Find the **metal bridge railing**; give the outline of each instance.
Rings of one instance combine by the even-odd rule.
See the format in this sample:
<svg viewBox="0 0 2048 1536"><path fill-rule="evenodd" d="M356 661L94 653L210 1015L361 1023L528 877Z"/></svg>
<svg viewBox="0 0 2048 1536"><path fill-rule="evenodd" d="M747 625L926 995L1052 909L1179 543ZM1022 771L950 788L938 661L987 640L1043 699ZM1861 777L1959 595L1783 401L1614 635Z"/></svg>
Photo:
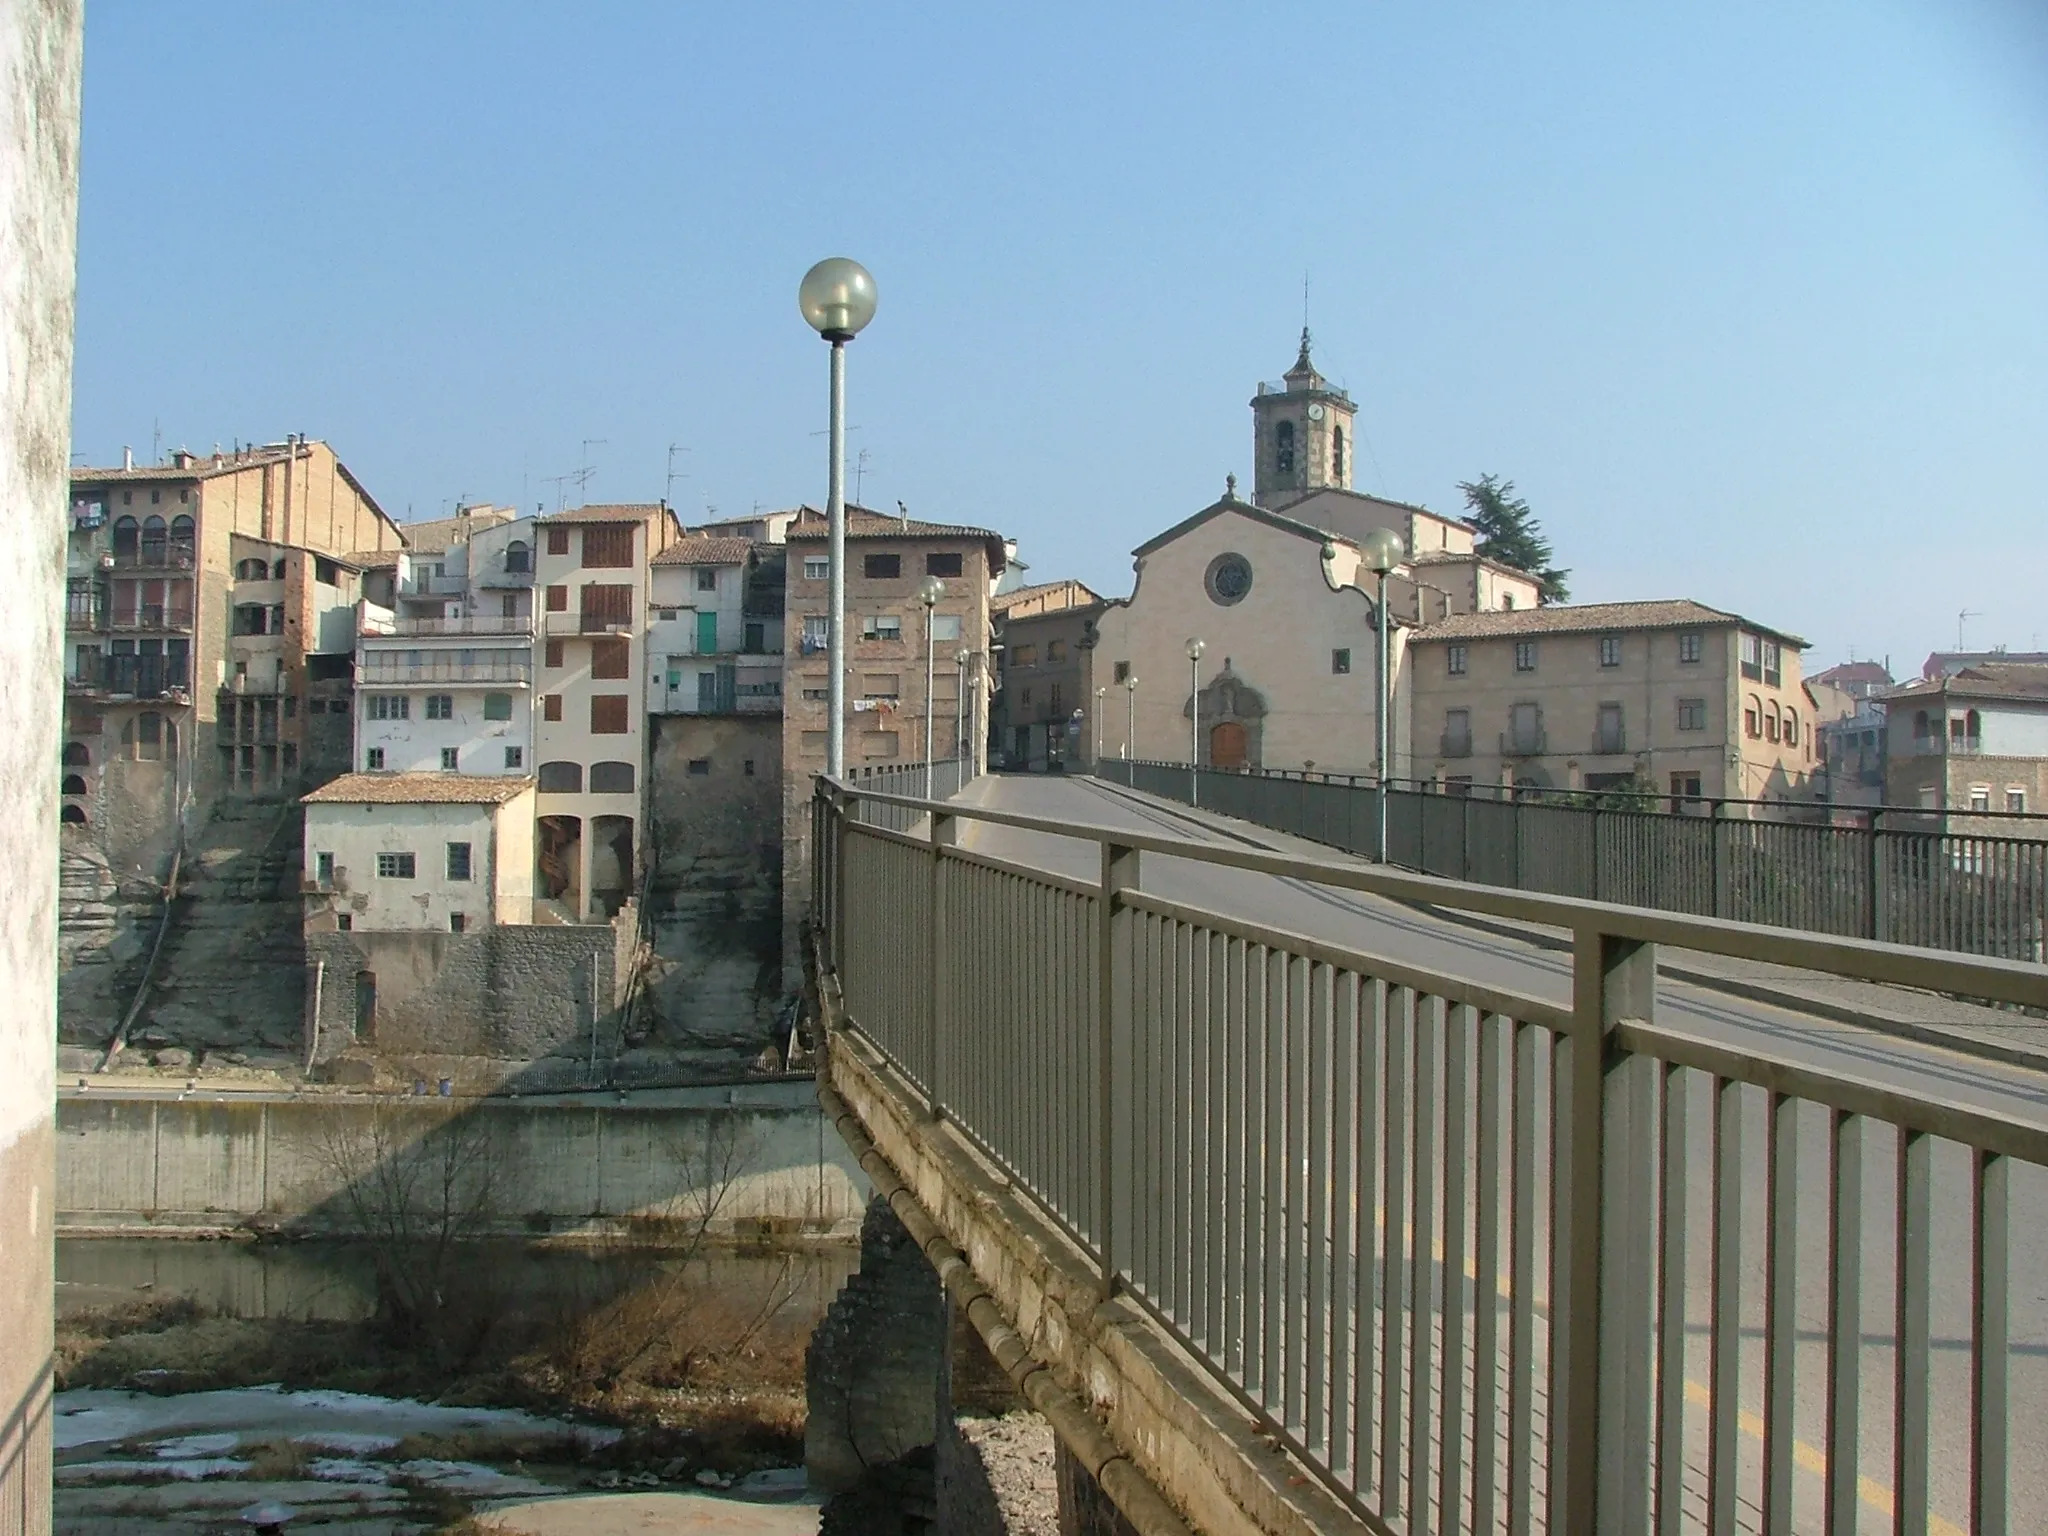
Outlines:
<svg viewBox="0 0 2048 1536"><path fill-rule="evenodd" d="M1937 1485L1951 1496L1944 1517L1982 1533L2007 1531L2012 1233L2017 1178L2035 1224L2047 1199L2048 1129L2006 1099L1903 1092L1860 1076L1852 1053L1762 1056L1659 1026L1654 995L1658 943L2036 1006L2048 1004L2048 969L1520 893L824 785L815 803L816 915L849 1021L942 1117L1004 1169L1099 1267L1105 1289L1125 1291L1367 1521L1386 1531L1681 1532L1747 1529L1855 1532L1886 1482L1897 1530L1928 1531ZM1571 1002L1564 1005L1335 946L1171 897L1145 879L1159 856L1564 927L1575 935ZM1099 844L1100 878L1080 881L990 857L956 841L975 822Z"/></svg>
<svg viewBox="0 0 2048 1536"><path fill-rule="evenodd" d="M1962 952L2041 961L2048 953L2048 820L2031 815L1858 808L1854 826L1813 819L1824 807L1647 797L1677 810L1648 809L1641 798L1559 791L1491 798L1398 781L1389 789L1387 862L1446 878ZM1204 768L1198 775L1201 807L1377 859L1376 785L1369 777ZM1112 782L1186 803L1194 789L1189 765L1104 759L1096 772ZM1943 815L1970 830L1943 830Z"/></svg>

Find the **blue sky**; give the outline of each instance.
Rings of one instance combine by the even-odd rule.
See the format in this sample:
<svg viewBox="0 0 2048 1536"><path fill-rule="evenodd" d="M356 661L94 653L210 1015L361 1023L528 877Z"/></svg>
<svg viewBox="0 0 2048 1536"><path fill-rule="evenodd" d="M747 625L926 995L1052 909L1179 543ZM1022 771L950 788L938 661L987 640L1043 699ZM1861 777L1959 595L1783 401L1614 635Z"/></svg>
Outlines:
<svg viewBox="0 0 2048 1536"><path fill-rule="evenodd" d="M395 514L438 515L458 498L555 505L554 476L594 463L589 500L659 497L673 442L685 517L823 499L825 352L794 308L797 278L820 255L853 254L877 274L881 313L851 352L849 417L868 501L1018 536L1033 572L1128 591L1131 548L1249 473L1249 394L1292 361L1306 271L1319 363L1360 401L1359 488L1456 511L1456 483L1487 471L1514 478L1551 533L1579 601L1690 595L1808 635L1810 667L1875 653L1909 674L1966 621L1970 644L2048 645L2048 9L2026 0L1725 0L1717 5L1354 3L1331 7L489 4L197 5L96 0L88 7L75 446L87 461L303 432L327 438Z"/></svg>

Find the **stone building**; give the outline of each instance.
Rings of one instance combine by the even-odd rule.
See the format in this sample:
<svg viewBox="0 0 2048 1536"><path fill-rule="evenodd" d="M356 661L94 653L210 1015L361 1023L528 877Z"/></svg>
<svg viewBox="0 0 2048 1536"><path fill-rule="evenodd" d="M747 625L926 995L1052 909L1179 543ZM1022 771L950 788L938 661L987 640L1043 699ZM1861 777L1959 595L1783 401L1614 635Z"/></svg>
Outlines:
<svg viewBox="0 0 2048 1536"><path fill-rule="evenodd" d="M847 508L845 759L850 772L922 759L928 718L936 757L945 758L988 738L987 692L970 684L986 669L990 631L990 599L1010 557L1005 539L988 529L883 516L861 507ZM797 929L808 901L810 799L827 757L829 550L825 515L806 507L786 526L787 567L783 702L783 807L784 971L791 984L801 971ZM916 593L928 575L944 582L944 595L928 617ZM970 664L934 665L932 697L925 694L927 648L939 659L970 651ZM968 700L957 697L963 670L970 683ZM955 723L965 716L961 742L954 740Z"/></svg>
<svg viewBox="0 0 2048 1536"><path fill-rule="evenodd" d="M650 561L683 534L673 511L663 504L591 505L540 519L535 584L542 596L537 681L541 709L534 727L539 824L537 860L546 896L572 921L604 921L617 913L639 886L645 833L643 801L647 735L645 632L650 611Z"/></svg>
<svg viewBox="0 0 2048 1536"><path fill-rule="evenodd" d="M2048 664L1979 663L1886 689L1881 699L1886 721L1885 804L1946 812L1946 829L2009 836L2048 836L2048 822L1970 821L1970 813L2005 812L2038 814L2048 807Z"/></svg>
<svg viewBox="0 0 2048 1536"><path fill-rule="evenodd" d="M1645 788L1674 799L1812 800L1817 755L1817 729L1800 676L1801 639L1689 600L1559 606L1458 615L1421 628L1408 637L1415 775L1449 785L1500 785L1563 789Z"/></svg>
<svg viewBox="0 0 2048 1536"><path fill-rule="evenodd" d="M993 765L1010 770L1042 772L1081 767L1093 760L1100 709L1124 707L1123 690L1116 700L1096 700L1093 661L1097 626L1105 601L1079 582L1070 579L1021 587L997 594L991 605L995 627L998 682L993 697L990 758Z"/></svg>
<svg viewBox="0 0 2048 1536"><path fill-rule="evenodd" d="M308 930L465 932L497 925L531 923L533 903L533 780L429 772L347 774L304 796L304 864Z"/></svg>

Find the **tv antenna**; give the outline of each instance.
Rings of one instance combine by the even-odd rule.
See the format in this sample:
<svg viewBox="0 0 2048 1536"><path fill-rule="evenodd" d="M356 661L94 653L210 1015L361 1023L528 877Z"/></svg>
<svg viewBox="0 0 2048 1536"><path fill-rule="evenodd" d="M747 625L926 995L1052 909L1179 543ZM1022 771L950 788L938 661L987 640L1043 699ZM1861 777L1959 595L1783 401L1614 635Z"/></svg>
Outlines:
<svg viewBox="0 0 2048 1536"><path fill-rule="evenodd" d="M579 472L554 476L542 477L543 483L554 484L557 488L557 512L565 510L566 485L575 480L580 486L582 482L578 477Z"/></svg>
<svg viewBox="0 0 2048 1536"><path fill-rule="evenodd" d="M680 478L688 478L687 472L677 472L674 468L675 457L679 453L688 454L692 450L672 442L667 448L667 472L664 495L664 505L673 505L672 495L674 482Z"/></svg>
<svg viewBox="0 0 2048 1536"><path fill-rule="evenodd" d="M861 490L865 469L871 456L869 450L861 448L856 456L856 484L854 500L856 504L861 504Z"/></svg>
<svg viewBox="0 0 2048 1536"><path fill-rule="evenodd" d="M1957 614L1957 648L1959 652L1965 649L1964 636L1964 629L1965 621L1971 618L1983 616L1980 611L1964 609Z"/></svg>

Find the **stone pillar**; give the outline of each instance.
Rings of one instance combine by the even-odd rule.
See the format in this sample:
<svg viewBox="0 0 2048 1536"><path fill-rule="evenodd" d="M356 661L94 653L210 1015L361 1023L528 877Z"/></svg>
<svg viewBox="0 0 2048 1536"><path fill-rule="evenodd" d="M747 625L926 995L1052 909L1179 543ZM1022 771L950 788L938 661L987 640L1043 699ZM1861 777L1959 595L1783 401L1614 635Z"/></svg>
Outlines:
<svg viewBox="0 0 2048 1536"><path fill-rule="evenodd" d="M1136 1536L1135 1529L1103 1492L1085 1466L1062 1444L1056 1443L1054 1452L1058 1494L1059 1530L1062 1536Z"/></svg>
<svg viewBox="0 0 2048 1536"><path fill-rule="evenodd" d="M70 432L82 21L79 0L5 0L0 6L0 364L0 581L9 597L0 607L0 856L8 873L0 882L0 1531L43 1536L50 1530L57 879L63 602Z"/></svg>

